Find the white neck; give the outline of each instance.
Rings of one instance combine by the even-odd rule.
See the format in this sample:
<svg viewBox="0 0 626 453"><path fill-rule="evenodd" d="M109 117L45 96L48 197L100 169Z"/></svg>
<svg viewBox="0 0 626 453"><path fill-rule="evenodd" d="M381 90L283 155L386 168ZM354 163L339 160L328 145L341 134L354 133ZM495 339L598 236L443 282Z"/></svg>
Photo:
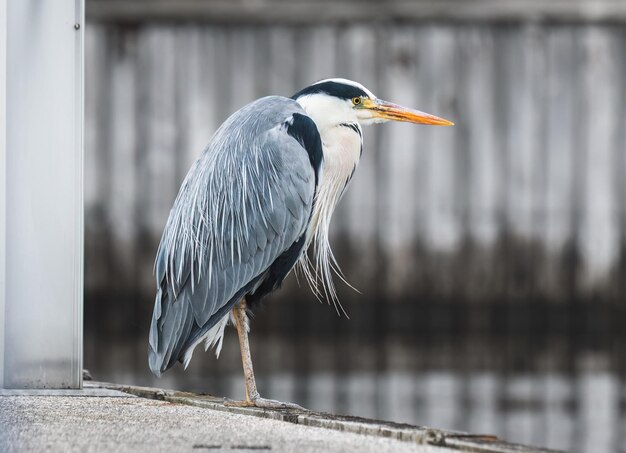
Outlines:
<svg viewBox="0 0 626 453"><path fill-rule="evenodd" d="M321 138L323 149L323 163L317 193L313 220L311 226L315 232L320 226L318 222L330 221L331 216L354 172L360 159L362 147L362 131L356 115L348 103L333 97L324 95L313 95L299 98L298 101L317 126Z"/></svg>

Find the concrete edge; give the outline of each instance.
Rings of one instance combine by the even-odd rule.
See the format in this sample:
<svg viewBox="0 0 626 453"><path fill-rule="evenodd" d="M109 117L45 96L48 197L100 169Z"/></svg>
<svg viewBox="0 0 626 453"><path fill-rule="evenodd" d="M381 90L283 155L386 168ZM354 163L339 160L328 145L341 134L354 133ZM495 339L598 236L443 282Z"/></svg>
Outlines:
<svg viewBox="0 0 626 453"><path fill-rule="evenodd" d="M82 389L0 389L0 396L49 396L72 397L107 397L130 398L137 398L137 396L128 392L124 392L103 387L94 387L88 386Z"/></svg>
<svg viewBox="0 0 626 453"><path fill-rule="evenodd" d="M86 387L107 389L126 393L139 397L205 408L218 411L265 418L303 425L353 433L384 437L426 445L445 447L471 453L558 453L558 451L508 443L491 435L478 435L461 432L443 430L420 426L348 416L343 416L306 410L286 409L268 409L225 406L223 398L208 395L146 387L124 385L92 381L84 383Z"/></svg>

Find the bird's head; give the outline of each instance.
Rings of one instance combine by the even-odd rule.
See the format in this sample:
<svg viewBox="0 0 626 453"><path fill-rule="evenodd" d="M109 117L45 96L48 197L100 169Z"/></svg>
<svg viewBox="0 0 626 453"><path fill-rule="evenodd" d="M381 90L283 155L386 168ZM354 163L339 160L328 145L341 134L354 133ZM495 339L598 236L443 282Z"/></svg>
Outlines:
<svg viewBox="0 0 626 453"><path fill-rule="evenodd" d="M450 126L455 123L436 116L379 99L370 91L361 84L347 79L334 78L320 81L313 84L296 93L292 98L302 105L305 110L319 126L332 126L348 122L357 122L364 125L389 121L400 121L420 124Z"/></svg>

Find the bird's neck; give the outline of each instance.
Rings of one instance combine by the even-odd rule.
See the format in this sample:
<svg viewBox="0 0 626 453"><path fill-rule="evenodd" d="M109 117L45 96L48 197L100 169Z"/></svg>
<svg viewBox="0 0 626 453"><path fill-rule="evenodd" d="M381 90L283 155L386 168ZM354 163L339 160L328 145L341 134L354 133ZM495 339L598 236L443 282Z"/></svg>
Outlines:
<svg viewBox="0 0 626 453"><path fill-rule="evenodd" d="M331 218L335 208L342 196L355 171L361 156L362 146L362 133L358 123L343 123L334 126L318 128L323 146L323 162L319 182L316 193L316 202L314 208L309 237L310 238L321 232L323 236L327 235Z"/></svg>
<svg viewBox="0 0 626 453"><path fill-rule="evenodd" d="M332 214L355 170L361 155L362 143L362 132L356 116L348 104L330 96L313 95L296 99L316 125L322 142L323 152L323 161L316 194L316 199L312 221L310 225L309 238L321 232L326 235Z"/></svg>
<svg viewBox="0 0 626 453"><path fill-rule="evenodd" d="M323 163L322 182L328 184L335 183L340 186L342 191L346 186L350 180L357 166L361 156L362 148L362 132L358 123L342 123L320 129L320 133L323 149L324 158Z"/></svg>

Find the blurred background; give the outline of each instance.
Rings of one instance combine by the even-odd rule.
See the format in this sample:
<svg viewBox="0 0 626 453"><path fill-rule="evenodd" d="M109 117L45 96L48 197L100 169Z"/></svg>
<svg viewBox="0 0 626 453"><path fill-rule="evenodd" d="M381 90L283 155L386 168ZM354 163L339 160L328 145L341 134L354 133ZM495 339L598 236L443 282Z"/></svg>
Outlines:
<svg viewBox="0 0 626 453"><path fill-rule="evenodd" d="M170 208L186 172L224 118L251 100L270 94L289 95L317 80L338 75L359 81L383 98L456 121L454 129L392 124L367 128L361 166L334 217L332 246L349 281L361 294L339 283L340 299L351 319L338 316L333 307L318 303L307 287L291 275L253 320L251 340L260 392L268 397L297 402L308 408L481 433L494 433L509 440L581 452L626 452L626 26L626 3L618 0L567 0L315 1L87 0L85 182L86 234L85 365L98 380L199 391L236 398L245 396L236 334L229 328L220 360L198 349L187 373L179 365L158 380L148 372L147 337L156 286L152 273L154 255Z"/></svg>

